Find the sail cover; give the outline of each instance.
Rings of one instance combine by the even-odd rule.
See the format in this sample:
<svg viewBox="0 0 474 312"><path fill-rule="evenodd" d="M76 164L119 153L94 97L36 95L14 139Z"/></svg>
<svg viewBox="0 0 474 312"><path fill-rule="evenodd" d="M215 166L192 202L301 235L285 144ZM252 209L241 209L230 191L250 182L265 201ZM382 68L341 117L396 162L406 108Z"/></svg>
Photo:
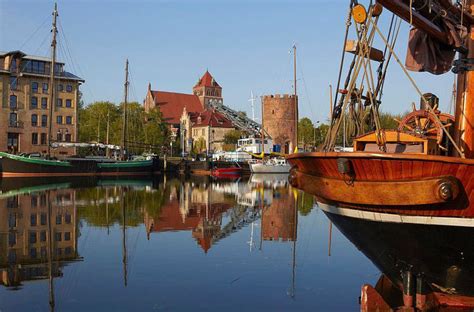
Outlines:
<svg viewBox="0 0 474 312"><path fill-rule="evenodd" d="M444 44L431 37L422 30L415 28L410 29L409 40L405 64L408 70L419 72L427 72L438 75L448 72L451 68L455 55L455 48L459 48L463 45L463 41L467 34L465 27L461 29L455 26L447 20L444 20L444 25L447 30L451 43L451 45Z"/></svg>

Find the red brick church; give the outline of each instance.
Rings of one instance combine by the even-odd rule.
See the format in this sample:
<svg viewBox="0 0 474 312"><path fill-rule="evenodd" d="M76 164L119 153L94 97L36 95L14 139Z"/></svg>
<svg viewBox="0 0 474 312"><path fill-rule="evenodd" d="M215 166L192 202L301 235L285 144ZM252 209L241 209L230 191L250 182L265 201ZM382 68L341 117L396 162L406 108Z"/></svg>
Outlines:
<svg viewBox="0 0 474 312"><path fill-rule="evenodd" d="M213 100L222 101L222 88L207 70L193 88L193 93L191 94L163 91L156 91L151 89L151 84L149 84L147 94L144 103L145 111L158 107L163 115L164 120L172 126L172 127L179 128L181 116L185 107L187 112L194 113L199 113L204 111L209 108L209 102Z"/></svg>
<svg viewBox="0 0 474 312"><path fill-rule="evenodd" d="M164 120L169 124L171 129L176 136L180 135L179 131L181 123L185 123L186 141L192 140L192 127L198 125L191 121L183 122L183 114L187 116L199 115L205 116L210 115L219 117L219 134L223 128L231 130L233 129L232 123L224 116L211 110L209 103L215 101L222 103L222 88L207 70L193 88L193 94L188 94L173 92L152 90L150 83L148 89L146 97L144 101L144 107L146 111L155 108L159 108ZM219 137L224 135L225 129L222 135L217 135L213 138L212 142L206 142L207 150L212 149L213 143L223 139ZM208 125L208 129L202 130L203 136L206 132L208 138L212 136L208 133L216 133L212 125Z"/></svg>

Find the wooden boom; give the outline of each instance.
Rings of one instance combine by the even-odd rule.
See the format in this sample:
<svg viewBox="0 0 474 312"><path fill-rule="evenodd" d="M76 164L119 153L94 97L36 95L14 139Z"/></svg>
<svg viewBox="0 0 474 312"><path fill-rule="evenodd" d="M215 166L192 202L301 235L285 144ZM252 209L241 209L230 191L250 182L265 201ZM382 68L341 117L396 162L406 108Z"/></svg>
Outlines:
<svg viewBox="0 0 474 312"><path fill-rule="evenodd" d="M413 10L410 10L410 7L401 1L399 0L377 0L378 4L379 3L392 12L406 21L410 23L410 17L413 26L424 31L432 37L445 44L450 44L449 37L445 31L425 17L419 13Z"/></svg>

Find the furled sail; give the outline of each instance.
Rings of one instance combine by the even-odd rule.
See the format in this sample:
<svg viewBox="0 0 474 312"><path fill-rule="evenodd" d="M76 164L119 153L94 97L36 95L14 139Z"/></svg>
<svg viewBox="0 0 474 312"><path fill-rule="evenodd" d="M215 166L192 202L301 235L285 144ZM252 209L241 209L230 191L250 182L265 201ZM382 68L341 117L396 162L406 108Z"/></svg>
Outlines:
<svg viewBox="0 0 474 312"><path fill-rule="evenodd" d="M419 72L427 72L438 75L448 72L451 68L456 53L455 49L461 47L467 32L465 28L463 29L454 25L447 21L444 23L448 29L449 36L448 37L452 43L452 45L448 45L444 44L432 37L422 30L413 27L410 31L405 64L408 70Z"/></svg>

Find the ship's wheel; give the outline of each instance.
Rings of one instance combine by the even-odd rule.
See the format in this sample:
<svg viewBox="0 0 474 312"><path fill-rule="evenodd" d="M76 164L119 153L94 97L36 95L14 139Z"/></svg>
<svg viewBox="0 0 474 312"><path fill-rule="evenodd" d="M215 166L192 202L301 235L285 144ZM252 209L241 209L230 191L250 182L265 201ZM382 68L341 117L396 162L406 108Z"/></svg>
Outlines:
<svg viewBox="0 0 474 312"><path fill-rule="evenodd" d="M405 116L403 120L399 122L398 131L402 131L410 133L416 135L430 137L436 139L438 145L442 145L443 142L444 132L443 128L447 129L448 127L452 126L454 119L452 115L441 113L436 110L434 112L424 109L419 110L413 110L412 112Z"/></svg>

